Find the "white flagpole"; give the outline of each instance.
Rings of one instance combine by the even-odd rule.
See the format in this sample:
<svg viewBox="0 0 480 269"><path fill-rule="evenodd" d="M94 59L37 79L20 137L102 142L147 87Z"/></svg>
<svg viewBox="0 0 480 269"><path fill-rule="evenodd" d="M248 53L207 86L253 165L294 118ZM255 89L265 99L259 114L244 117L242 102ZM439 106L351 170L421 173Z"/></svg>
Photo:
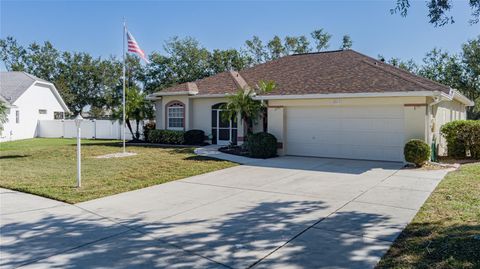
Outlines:
<svg viewBox="0 0 480 269"><path fill-rule="evenodd" d="M125 94L126 82L126 57L125 46L126 28L126 24L125 19L124 17L123 26L123 93L122 97L123 113L122 135L123 143L123 153L126 153L125 133L126 117L126 112L125 108L126 102Z"/></svg>

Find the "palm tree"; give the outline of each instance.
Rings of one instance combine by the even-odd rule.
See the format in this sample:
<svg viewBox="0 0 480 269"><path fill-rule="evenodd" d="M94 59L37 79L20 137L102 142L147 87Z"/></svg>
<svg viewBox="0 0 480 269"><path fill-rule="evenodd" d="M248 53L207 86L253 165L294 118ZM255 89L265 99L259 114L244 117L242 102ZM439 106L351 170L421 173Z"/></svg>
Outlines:
<svg viewBox="0 0 480 269"><path fill-rule="evenodd" d="M253 89L249 87L240 88L235 94L228 96L228 101L222 108L226 113L222 114L225 120L236 119L236 114L240 115L244 128L244 134L246 131L247 136L253 133L253 124L261 114L263 117L263 128L266 132L266 118L267 108L265 102L253 99L256 95L263 94L273 91L277 85L272 81L260 81L258 85Z"/></svg>
<svg viewBox="0 0 480 269"><path fill-rule="evenodd" d="M126 112L125 110L126 117L125 121L127 126L134 140L139 140L140 138L139 125L140 121L153 118L153 109L151 103L146 98L146 93L142 92L137 86L133 85L133 86L126 88ZM114 119L122 119L122 108L120 104L114 111L113 116ZM131 123L131 119L136 121L136 129L134 133Z"/></svg>

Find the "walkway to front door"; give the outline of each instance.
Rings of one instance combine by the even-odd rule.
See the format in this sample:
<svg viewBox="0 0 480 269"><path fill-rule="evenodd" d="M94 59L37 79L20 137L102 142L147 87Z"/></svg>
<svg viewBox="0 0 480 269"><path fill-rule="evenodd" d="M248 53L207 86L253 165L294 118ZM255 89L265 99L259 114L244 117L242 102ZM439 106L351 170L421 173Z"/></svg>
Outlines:
<svg viewBox="0 0 480 269"><path fill-rule="evenodd" d="M220 145L228 145L232 143L235 144L237 143L237 122L233 120L225 120L224 117L225 111L220 108L225 103L220 103L213 106L212 107L212 143Z"/></svg>

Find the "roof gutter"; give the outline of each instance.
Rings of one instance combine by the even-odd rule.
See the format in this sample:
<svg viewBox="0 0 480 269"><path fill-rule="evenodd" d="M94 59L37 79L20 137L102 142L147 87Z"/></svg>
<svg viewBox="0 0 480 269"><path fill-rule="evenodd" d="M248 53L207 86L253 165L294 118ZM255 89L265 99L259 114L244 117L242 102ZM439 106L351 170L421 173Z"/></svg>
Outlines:
<svg viewBox="0 0 480 269"><path fill-rule="evenodd" d="M158 97L165 96L171 96L188 95L194 95L198 94L198 91L185 91L167 92L160 92L153 93L147 96L147 98L154 98L154 99Z"/></svg>
<svg viewBox="0 0 480 269"><path fill-rule="evenodd" d="M357 98L380 97L419 97L417 96L426 97L433 97L433 98L441 96L443 100L449 100L449 101L454 99L468 106L472 106L474 103L466 97L457 91L451 88L449 95L443 92L437 91L418 91L398 92L394 92L354 93L343 93L321 94L314 94L292 95L267 95L255 96L254 99L259 100L275 100L298 99L319 99L342 98Z"/></svg>
<svg viewBox="0 0 480 269"><path fill-rule="evenodd" d="M294 99L318 99L341 98L357 98L380 97L402 97L429 96L433 96L435 92L429 91L411 91L407 92L379 92L367 93L369 92L361 93L343 93L321 94L313 94L291 95L262 95L254 97L254 99L261 100L271 100Z"/></svg>
<svg viewBox="0 0 480 269"><path fill-rule="evenodd" d="M454 99L466 105L467 106L473 106L475 105L474 101L471 100L465 96L457 90L455 89L451 89L450 92L451 97L452 95L452 99Z"/></svg>

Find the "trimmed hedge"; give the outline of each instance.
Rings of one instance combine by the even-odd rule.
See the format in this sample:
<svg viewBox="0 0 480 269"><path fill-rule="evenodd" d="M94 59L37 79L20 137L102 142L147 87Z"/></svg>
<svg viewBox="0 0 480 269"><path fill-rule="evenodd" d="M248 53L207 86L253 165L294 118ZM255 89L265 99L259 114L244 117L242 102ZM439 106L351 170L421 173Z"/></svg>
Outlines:
<svg viewBox="0 0 480 269"><path fill-rule="evenodd" d="M266 158L275 157L277 154L277 139L272 134L264 132L260 132L255 134L249 135L247 139L247 147L250 157L259 158Z"/></svg>
<svg viewBox="0 0 480 269"><path fill-rule="evenodd" d="M200 130L190 130L184 133L184 140L185 144L190 145L199 145L203 144L205 139L205 135L204 131Z"/></svg>
<svg viewBox="0 0 480 269"><path fill-rule="evenodd" d="M164 130L151 130L148 135L149 141L149 142L153 143L166 144L176 144L174 145L184 144L184 131Z"/></svg>
<svg viewBox="0 0 480 269"><path fill-rule="evenodd" d="M420 167L427 161L430 159L430 153L431 155L430 147L422 140L416 139L412 139L405 144L404 151L405 160L408 162L413 163L417 166Z"/></svg>
<svg viewBox="0 0 480 269"><path fill-rule="evenodd" d="M467 158L467 151L470 151L471 158L480 159L480 120L456 120L458 121L453 121L446 124L441 127L441 133L445 138L447 142L447 146L448 156L456 158Z"/></svg>

